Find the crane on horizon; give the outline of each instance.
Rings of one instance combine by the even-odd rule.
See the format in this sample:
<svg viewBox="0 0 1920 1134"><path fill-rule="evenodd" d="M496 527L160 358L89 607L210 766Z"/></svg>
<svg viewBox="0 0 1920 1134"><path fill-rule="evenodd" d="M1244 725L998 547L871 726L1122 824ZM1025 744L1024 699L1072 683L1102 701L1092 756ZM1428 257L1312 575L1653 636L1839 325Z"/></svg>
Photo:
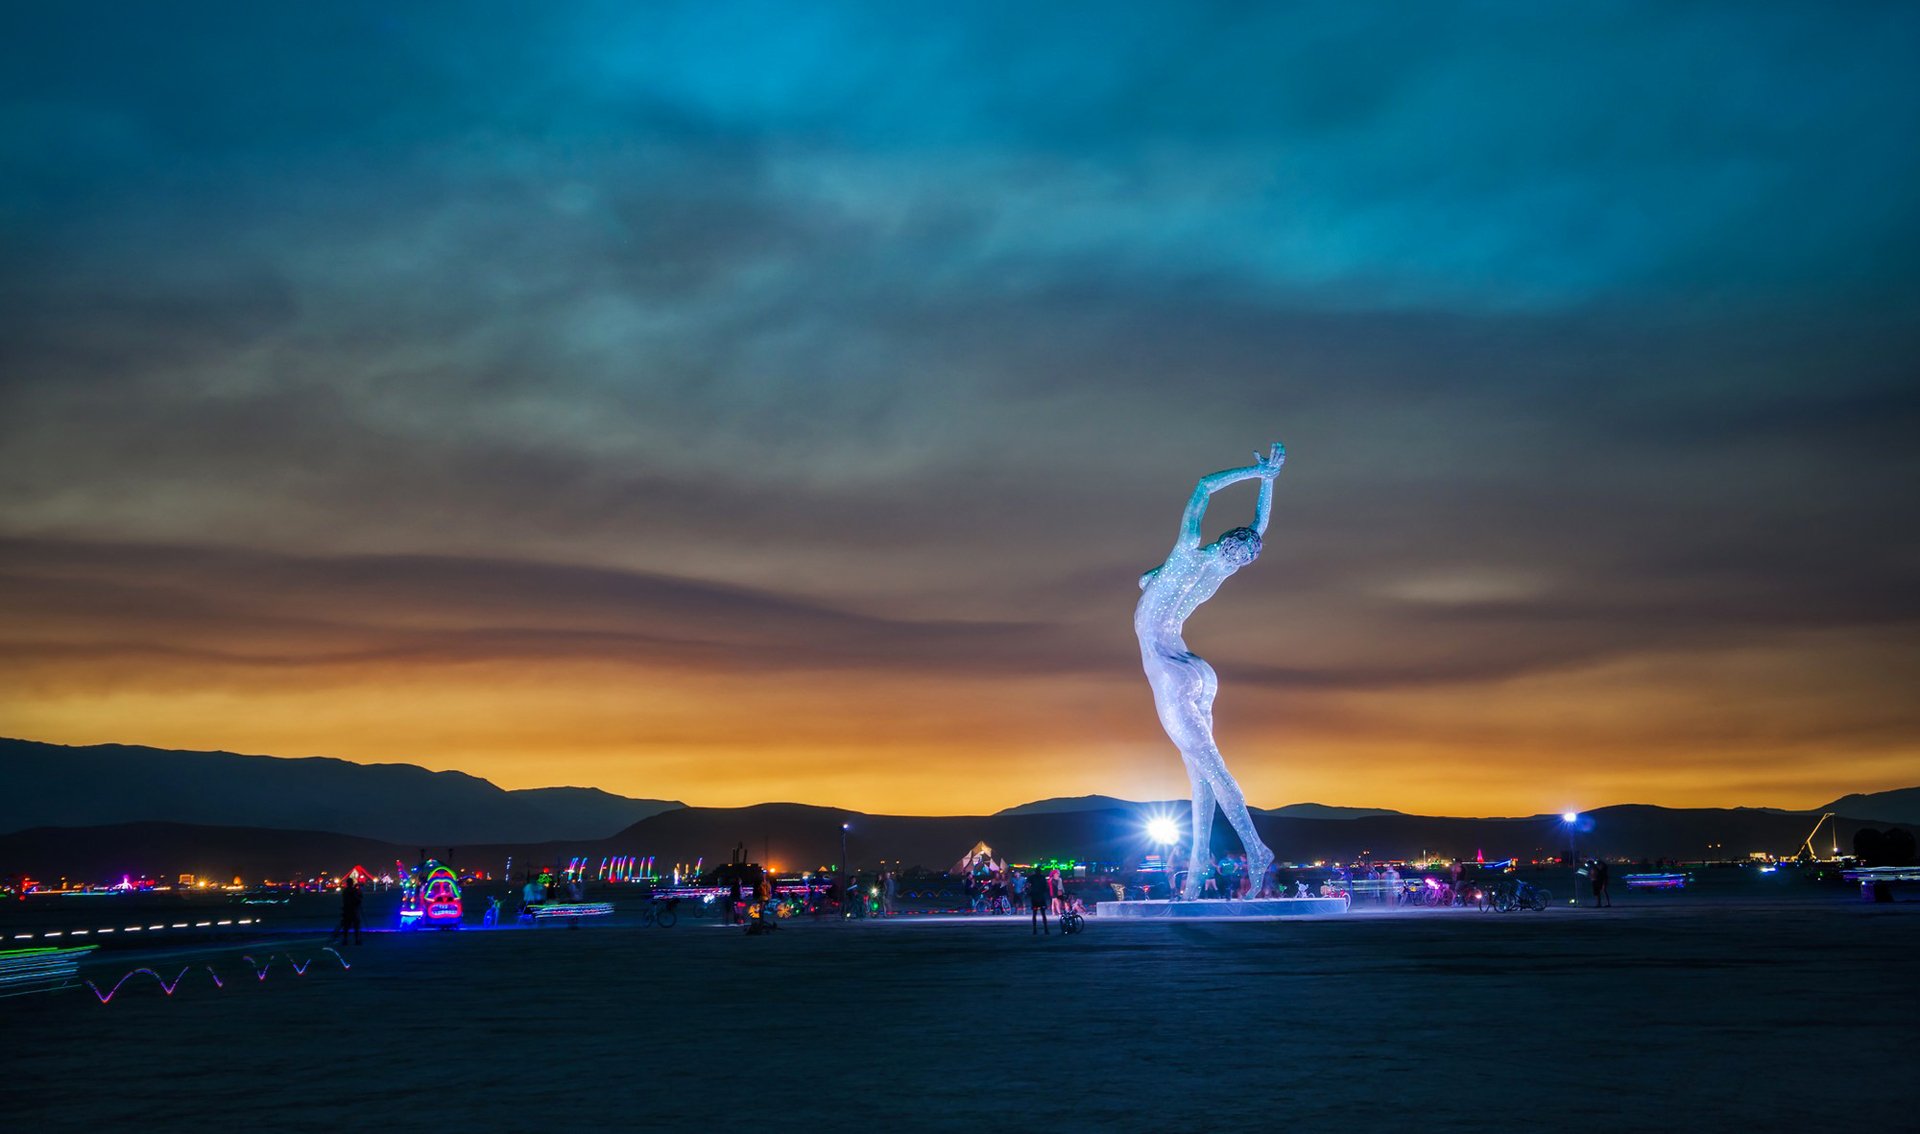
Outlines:
<svg viewBox="0 0 1920 1134"><path fill-rule="evenodd" d="M1822 825L1827 823L1834 818L1834 812L1823 813L1803 842L1802 850L1810 859L1818 860L1819 856L1813 847L1812 840ZM1838 859L1837 828L1830 828L1830 833L1834 839L1833 848L1833 857Z"/></svg>

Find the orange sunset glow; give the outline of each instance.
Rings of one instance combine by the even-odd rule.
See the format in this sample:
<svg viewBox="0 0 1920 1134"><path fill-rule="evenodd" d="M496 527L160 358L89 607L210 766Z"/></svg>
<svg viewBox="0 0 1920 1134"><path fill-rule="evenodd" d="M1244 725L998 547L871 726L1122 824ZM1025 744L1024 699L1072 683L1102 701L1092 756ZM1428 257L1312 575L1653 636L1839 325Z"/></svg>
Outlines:
<svg viewBox="0 0 1920 1134"><path fill-rule="evenodd" d="M1137 799L1183 796L1182 767L1158 727L1124 627L1086 617L1045 632L1065 641L1050 653L1034 627L986 627L961 656L931 648L912 666L913 624L814 656L820 611L702 625L657 596L593 612L545 587L511 603L492 586L418 593L370 568L350 588L327 577L363 573L350 562L245 559L239 574L300 575L287 611L272 583L253 589L219 555L175 553L191 570L143 568L168 583L154 592L35 547L46 573L10 587L4 715L14 733L68 744L137 740L162 747L338 757L469 771L507 787L586 783L617 792L723 806L784 799L903 814L981 813L1043 796L1103 793ZM1268 671L1311 650L1282 631L1312 617L1275 565L1232 581L1256 617L1195 619L1195 643L1219 642L1219 734L1253 802L1267 807L1308 800L1434 813L1522 814L1627 801L1706 806L1742 802L1811 807L1851 786L1879 787L1912 775L1901 719L1873 721L1896 698L1904 653L1897 636L1788 634L1779 642L1627 653L1538 672L1382 687L1299 686ZM1390 665L1365 639L1346 643L1347 666ZM96 566L117 557L66 549ZM109 593L122 605L104 620L99 607ZM374 602L387 592L407 613Z"/></svg>

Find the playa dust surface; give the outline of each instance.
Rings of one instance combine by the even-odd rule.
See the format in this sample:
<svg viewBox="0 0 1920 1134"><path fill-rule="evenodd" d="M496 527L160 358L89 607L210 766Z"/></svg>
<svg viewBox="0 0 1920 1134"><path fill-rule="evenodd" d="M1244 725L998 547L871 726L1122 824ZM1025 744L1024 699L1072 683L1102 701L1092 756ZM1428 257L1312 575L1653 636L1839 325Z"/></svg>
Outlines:
<svg viewBox="0 0 1920 1134"><path fill-rule="evenodd" d="M1036 938L1015 918L794 923L761 938L692 918L669 930L609 922L580 927L371 935L339 964L318 937L263 938L148 954L104 953L83 972L104 986L140 964L183 979L171 997L140 976L104 1006L87 988L0 1001L10 1068L10 1129L577 1129L1172 1130L1684 1130L1913 1129L1915 1109L1906 1075L1920 1030L1920 905L1834 902L1696 904L1509 914L1422 910L1294 921L1090 924L1082 935Z"/></svg>

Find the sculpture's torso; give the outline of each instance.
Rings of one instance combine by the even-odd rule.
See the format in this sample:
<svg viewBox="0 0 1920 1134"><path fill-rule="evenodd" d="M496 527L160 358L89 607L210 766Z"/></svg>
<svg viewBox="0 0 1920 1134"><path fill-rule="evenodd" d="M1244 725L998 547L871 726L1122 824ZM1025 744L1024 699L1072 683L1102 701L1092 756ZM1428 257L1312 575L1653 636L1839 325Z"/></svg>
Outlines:
<svg viewBox="0 0 1920 1134"><path fill-rule="evenodd" d="M1147 579L1135 611L1134 627L1142 649L1143 662L1150 676L1166 664L1184 664L1194 657L1181 636L1184 623L1199 606L1212 596L1236 567L1221 557L1196 551L1175 553Z"/></svg>

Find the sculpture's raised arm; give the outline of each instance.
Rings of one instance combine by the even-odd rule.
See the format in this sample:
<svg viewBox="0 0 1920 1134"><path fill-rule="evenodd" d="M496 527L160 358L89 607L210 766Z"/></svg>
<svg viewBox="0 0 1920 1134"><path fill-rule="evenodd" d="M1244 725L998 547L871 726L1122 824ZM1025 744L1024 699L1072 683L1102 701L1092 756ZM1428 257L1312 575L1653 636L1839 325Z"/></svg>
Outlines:
<svg viewBox="0 0 1920 1134"><path fill-rule="evenodd" d="M1264 535L1271 507L1272 483L1284 462L1284 448L1276 442L1266 457L1256 453L1254 465L1207 474L1200 479L1184 513L1176 550L1192 550L1200 546L1201 538L1201 525L1210 496L1223 487L1256 477L1262 478L1254 526L1259 533Z"/></svg>

